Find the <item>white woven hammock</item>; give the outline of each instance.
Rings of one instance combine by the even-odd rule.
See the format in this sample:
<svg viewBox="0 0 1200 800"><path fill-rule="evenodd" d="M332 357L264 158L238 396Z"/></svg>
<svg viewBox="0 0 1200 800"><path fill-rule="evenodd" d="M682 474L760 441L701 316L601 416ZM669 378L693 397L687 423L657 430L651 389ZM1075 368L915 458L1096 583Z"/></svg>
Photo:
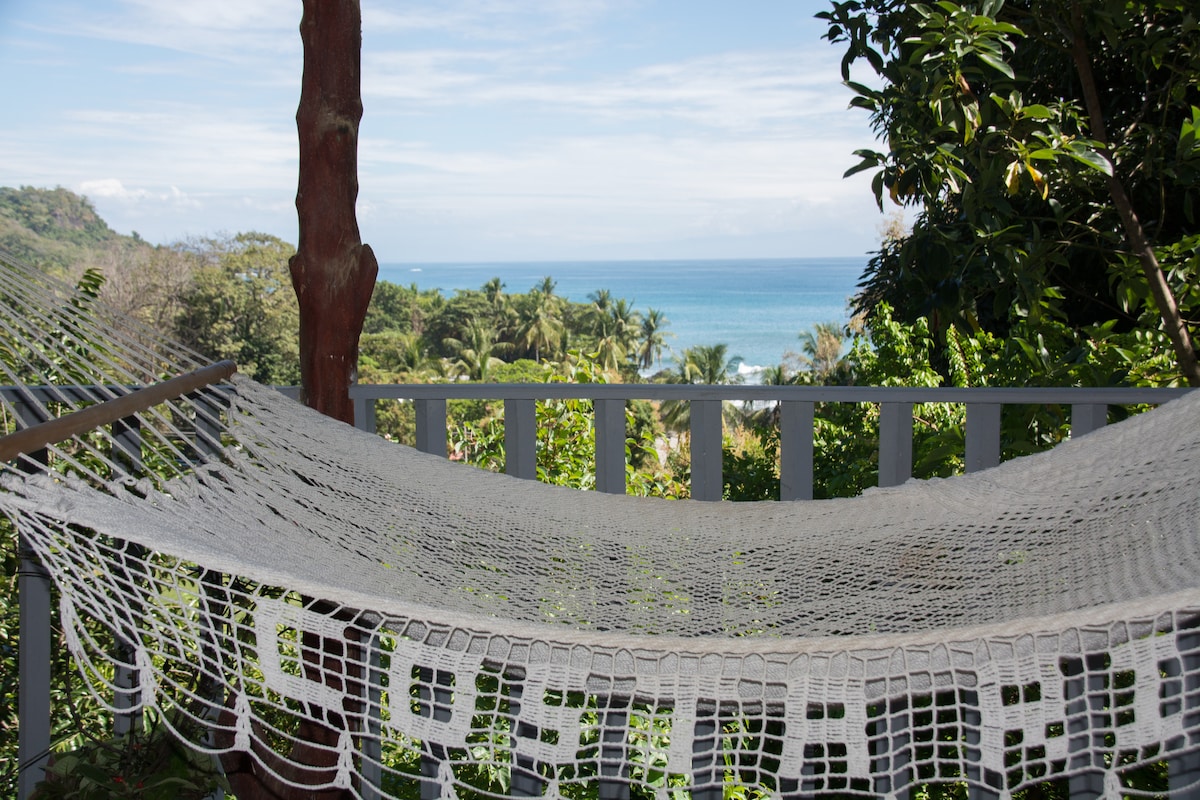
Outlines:
<svg viewBox="0 0 1200 800"><path fill-rule="evenodd" d="M72 650L105 703L159 708L195 746L217 752L240 750L284 783L342 787L361 797L410 796L417 780L423 796L717 796L740 786L752 797L907 796L914 785L966 781L974 797L1001 797L1049 779L1069 780L1073 796L1197 796L1200 777L1200 392L1038 455L966 477L910 484L848 500L728 504L642 499L560 489L451 464L325 419L270 389L240 378L166 402L48 448L50 467L24 456L4 470L0 504L55 578ZM4 412L29 418L31 407L58 415L201 366L197 360L12 263L0 264L0 355L13 385L100 386L23 392ZM111 653L96 646L96 624L128 643L141 690L118 703ZM292 762L297 720L320 722L332 735Z"/></svg>

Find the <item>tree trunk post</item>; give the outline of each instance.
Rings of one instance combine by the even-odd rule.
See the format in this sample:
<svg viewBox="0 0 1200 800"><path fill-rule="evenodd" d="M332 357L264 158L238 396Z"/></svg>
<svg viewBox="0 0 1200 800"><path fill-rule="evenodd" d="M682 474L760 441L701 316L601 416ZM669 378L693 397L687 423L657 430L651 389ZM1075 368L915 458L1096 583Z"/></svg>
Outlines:
<svg viewBox="0 0 1200 800"><path fill-rule="evenodd" d="M325 414L353 425L354 414L348 391L356 373L359 338L379 268L371 247L362 243L356 218L358 129L362 114L361 89L361 10L359 0L304 0L300 32L303 45L303 71L301 95L296 117L299 142L299 175L296 199L300 241L289 266L299 308L299 338L302 402ZM328 784L336 774L336 745L361 709L348 707L341 710L312 708L313 719L300 719L297 740L286 760L257 742L253 752L269 769L261 769L251 753L231 754L222 760L237 796L286 800L339 800L353 796L348 789L310 790L302 786ZM303 632L304 670L309 679L349 687L361 681L361 670L352 665L361 653L360 645ZM337 614L331 607L319 602L315 608Z"/></svg>
<svg viewBox="0 0 1200 800"><path fill-rule="evenodd" d="M359 0L304 0L300 30L304 48L301 98L296 118L299 137L299 180L296 204L299 220L299 243L289 266L300 310L301 401L322 413L353 424L353 411L348 394L356 369L359 338L379 267L370 247L362 243L356 218L358 129L362 114L361 89L361 13Z"/></svg>

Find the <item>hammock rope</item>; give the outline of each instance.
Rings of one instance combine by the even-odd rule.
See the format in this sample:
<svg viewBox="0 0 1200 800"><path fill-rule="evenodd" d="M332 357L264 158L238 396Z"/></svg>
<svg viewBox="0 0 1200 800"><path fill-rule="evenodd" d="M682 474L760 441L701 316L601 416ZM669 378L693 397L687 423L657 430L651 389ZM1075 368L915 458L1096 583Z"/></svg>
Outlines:
<svg viewBox="0 0 1200 800"><path fill-rule="evenodd" d="M208 753L242 753L284 785L341 789L362 798L402 796L418 781L424 796L718 796L731 786L753 797L904 797L924 782L967 782L974 796L1003 798L1052 778L1137 796L1194 796L1200 776L1200 392L1034 456L961 478L919 482L834 502L719 504L581 493L468 468L363 434L237 375L215 386L194 386L59 443L48 441L48 464L4 467L0 503L61 588L63 624L80 667L105 705L163 710L179 736ZM72 304L68 290L0 258L0 325L6 332L0 356L12 384L93 386L145 385L201 367L195 358L91 304ZM114 657L91 632L97 624L129 644L136 694L111 680ZM314 760L290 761L301 720L333 730ZM87 406L66 391L43 404L48 413Z"/></svg>

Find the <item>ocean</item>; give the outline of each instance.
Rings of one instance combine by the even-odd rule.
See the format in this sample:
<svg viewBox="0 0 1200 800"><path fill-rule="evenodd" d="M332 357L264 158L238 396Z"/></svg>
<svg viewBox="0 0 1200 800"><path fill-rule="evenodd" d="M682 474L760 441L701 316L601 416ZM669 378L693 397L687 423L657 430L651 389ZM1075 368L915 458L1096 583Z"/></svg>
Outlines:
<svg viewBox="0 0 1200 800"><path fill-rule="evenodd" d="M673 354L696 345L726 344L729 355L742 357L742 376L752 381L760 368L779 364L787 351L799 351L799 335L821 322L847 323L849 303L867 260L867 256L840 258L469 263L381 263L378 279L422 289L438 289L449 298L457 289L478 289L492 277L500 277L507 293L526 293L548 275L556 282L555 293L574 302L588 302L588 295L606 288L614 298L625 298L640 313L654 307L667 317L668 344ZM664 354L664 364L672 364L671 355Z"/></svg>

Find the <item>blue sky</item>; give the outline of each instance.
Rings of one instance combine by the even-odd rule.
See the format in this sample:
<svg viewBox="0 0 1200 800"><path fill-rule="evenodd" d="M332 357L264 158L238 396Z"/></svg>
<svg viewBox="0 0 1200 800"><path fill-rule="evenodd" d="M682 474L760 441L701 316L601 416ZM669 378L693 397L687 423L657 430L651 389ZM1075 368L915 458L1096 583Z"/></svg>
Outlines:
<svg viewBox="0 0 1200 800"><path fill-rule="evenodd" d="M841 50L820 38L824 26L812 16L827 5L815 0L364 0L363 115L359 151L359 223L382 262L856 256L875 248L882 219L863 175L842 179L856 148L874 146L865 113L850 109L838 67ZM296 242L296 112L302 63L297 0L0 0L0 185L62 186L86 194L113 228L159 242L257 229Z"/></svg>

